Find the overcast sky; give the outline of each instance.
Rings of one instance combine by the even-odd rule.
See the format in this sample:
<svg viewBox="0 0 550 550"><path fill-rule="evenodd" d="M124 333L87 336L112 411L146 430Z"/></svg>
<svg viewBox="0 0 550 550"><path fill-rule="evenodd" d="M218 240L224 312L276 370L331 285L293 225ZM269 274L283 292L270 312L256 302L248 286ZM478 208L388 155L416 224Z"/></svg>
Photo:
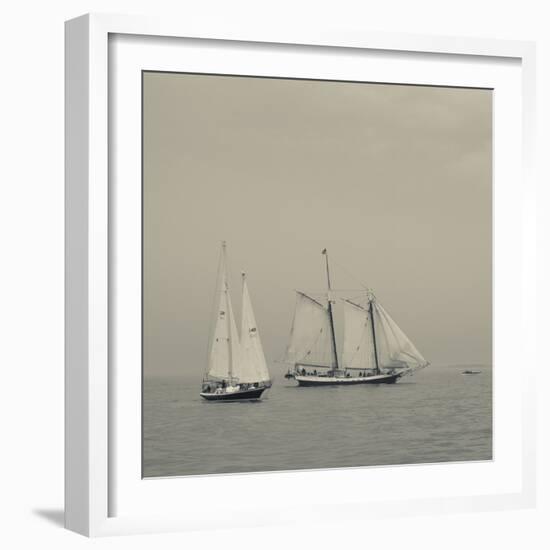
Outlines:
<svg viewBox="0 0 550 550"><path fill-rule="evenodd" d="M283 356L292 319L295 289L323 289L325 284L322 249L326 247L334 260L333 285L341 289L358 287L348 272L374 289L377 297L426 358L433 364L491 363L492 341L492 91L482 90L177 74L145 73L144 82L144 374L202 374L206 368L209 327L221 239L228 241L234 308L240 317L240 270L246 270L260 333L269 364ZM282 365L272 365L273 374L287 368Z"/></svg>

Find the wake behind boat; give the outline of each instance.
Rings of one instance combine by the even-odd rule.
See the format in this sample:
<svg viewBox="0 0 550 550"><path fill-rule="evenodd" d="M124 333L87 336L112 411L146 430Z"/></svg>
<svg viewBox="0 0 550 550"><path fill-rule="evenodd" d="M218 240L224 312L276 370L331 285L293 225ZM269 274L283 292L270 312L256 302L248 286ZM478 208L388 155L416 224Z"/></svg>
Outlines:
<svg viewBox="0 0 550 550"><path fill-rule="evenodd" d="M242 316L240 339L238 334L229 291L226 263L226 245L223 241L219 273L219 288L218 305L210 351L208 369L203 381L200 396L207 401L240 401L259 400L267 389L272 386L254 314L246 280L246 275L242 273Z"/></svg>
<svg viewBox="0 0 550 550"><path fill-rule="evenodd" d="M293 366L286 374L284 378L294 378L300 386L315 386L395 383L403 376L408 375L429 364L377 300L371 291L362 291L363 295L353 301L348 298L339 299L344 308L345 329L342 358L338 354L334 324L334 294L331 288L328 254L326 248L322 253L325 257L328 292L321 299L297 290L296 308L285 360Z"/></svg>

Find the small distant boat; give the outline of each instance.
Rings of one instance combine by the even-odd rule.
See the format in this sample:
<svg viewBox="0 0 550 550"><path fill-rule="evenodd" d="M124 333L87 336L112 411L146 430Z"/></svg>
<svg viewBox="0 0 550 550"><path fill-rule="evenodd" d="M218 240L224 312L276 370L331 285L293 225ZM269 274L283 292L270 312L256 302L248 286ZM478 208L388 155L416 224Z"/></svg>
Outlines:
<svg viewBox="0 0 550 550"><path fill-rule="evenodd" d="M465 375L471 375L480 374L481 372L481 370L472 370L468 369L466 370L465 370L460 374Z"/></svg>
<svg viewBox="0 0 550 550"><path fill-rule="evenodd" d="M207 401L246 401L259 400L267 389L272 386L254 314L246 280L246 275L242 273L242 318L240 339L238 334L230 296L226 268L226 243L223 241L220 265L218 306L206 375L203 379L200 396Z"/></svg>
<svg viewBox="0 0 550 550"><path fill-rule="evenodd" d="M322 252L326 259L327 293L323 298L316 298L297 290L296 308L285 360L292 366L284 376L288 379L295 379L299 386L314 386L372 384L391 384L397 382L401 377L429 364L377 300L372 292L360 289L362 296L356 302L346 298L341 299L344 309L345 329L342 358L337 353L333 310L335 302L331 288L328 255L326 248Z"/></svg>

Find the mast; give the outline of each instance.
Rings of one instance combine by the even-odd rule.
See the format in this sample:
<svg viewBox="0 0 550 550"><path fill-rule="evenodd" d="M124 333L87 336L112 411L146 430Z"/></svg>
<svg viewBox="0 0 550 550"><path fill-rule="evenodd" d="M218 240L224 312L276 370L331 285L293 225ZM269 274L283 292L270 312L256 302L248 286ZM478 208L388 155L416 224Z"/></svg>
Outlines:
<svg viewBox="0 0 550 550"><path fill-rule="evenodd" d="M374 350L375 366L375 370L376 374L380 374L378 355L376 340L376 336L374 323L373 306L372 304L373 300L372 294L369 298L369 315L371 322L371 326L373 345Z"/></svg>
<svg viewBox="0 0 550 550"><path fill-rule="evenodd" d="M333 314L332 305L330 294L331 290L330 275L328 257L327 249L326 248L321 252L325 256L326 264L326 268L328 291L327 295L328 301L328 311L330 323L330 327L334 356L335 370L339 370L339 366L335 335Z"/></svg>

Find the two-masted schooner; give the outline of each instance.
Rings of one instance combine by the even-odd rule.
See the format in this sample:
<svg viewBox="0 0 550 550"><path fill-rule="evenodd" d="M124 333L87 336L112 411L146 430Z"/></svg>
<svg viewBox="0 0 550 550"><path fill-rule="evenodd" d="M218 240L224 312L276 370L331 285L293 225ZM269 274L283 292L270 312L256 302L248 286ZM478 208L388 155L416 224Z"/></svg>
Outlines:
<svg viewBox="0 0 550 550"><path fill-rule="evenodd" d="M270 377L253 310L245 273L242 274L242 314L240 338L238 333L231 300L227 274L226 243L223 241L219 268L217 306L213 335L211 340L207 371L203 379L200 396L209 401L237 401L258 400L271 385Z"/></svg>
<svg viewBox="0 0 550 550"><path fill-rule="evenodd" d="M284 377L295 379L300 386L346 385L394 383L403 376L429 364L378 301L371 290L362 289L360 298L339 298L344 310L344 329L343 354L339 356L336 341L334 312L335 294L331 288L328 254L326 248L322 252L326 262L327 292L321 298L296 290L296 307L285 361L292 366Z"/></svg>

